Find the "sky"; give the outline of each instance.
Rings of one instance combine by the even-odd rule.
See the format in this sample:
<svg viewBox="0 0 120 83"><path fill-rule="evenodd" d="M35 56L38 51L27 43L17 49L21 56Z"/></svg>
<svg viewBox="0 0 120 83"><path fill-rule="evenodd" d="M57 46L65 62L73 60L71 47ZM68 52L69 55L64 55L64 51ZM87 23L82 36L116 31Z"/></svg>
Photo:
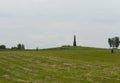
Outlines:
<svg viewBox="0 0 120 83"><path fill-rule="evenodd" d="M44 48L58 47L64 45L72 45L73 43L73 38L75 34L77 38L77 44L81 46L97 47L102 48L108 48L109 46L107 40L112 37L116 36L120 37L120 4L119 6L120 1L118 0L0 0L0 44L5 44L9 49L13 46L15 46L19 43L23 43L27 49L33 49L37 47L41 49Z"/></svg>

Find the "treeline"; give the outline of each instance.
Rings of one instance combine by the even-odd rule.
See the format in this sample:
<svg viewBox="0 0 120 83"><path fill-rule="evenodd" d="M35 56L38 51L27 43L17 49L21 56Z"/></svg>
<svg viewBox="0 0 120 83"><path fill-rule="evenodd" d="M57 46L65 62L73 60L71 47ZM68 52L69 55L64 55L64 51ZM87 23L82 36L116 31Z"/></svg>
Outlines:
<svg viewBox="0 0 120 83"><path fill-rule="evenodd" d="M6 45L0 45L0 49L10 49L21 50L25 50L25 45L23 44L16 44L18 45L10 48L6 48Z"/></svg>
<svg viewBox="0 0 120 83"><path fill-rule="evenodd" d="M0 49L6 49L6 46L4 45L0 45Z"/></svg>
<svg viewBox="0 0 120 83"><path fill-rule="evenodd" d="M15 48L15 46L10 49L15 49L24 50L25 48L24 44L18 44Z"/></svg>

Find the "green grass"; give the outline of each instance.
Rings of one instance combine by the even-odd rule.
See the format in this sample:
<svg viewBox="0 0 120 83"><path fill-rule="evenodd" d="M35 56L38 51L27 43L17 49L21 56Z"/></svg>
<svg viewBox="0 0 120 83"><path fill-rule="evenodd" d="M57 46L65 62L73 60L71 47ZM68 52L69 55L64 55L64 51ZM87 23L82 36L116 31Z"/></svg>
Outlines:
<svg viewBox="0 0 120 83"><path fill-rule="evenodd" d="M83 47L59 47L61 48L43 49L45 50L35 51L20 51L14 50L0 50L0 83L120 83L120 51L118 50L117 49L113 55L112 53L111 55L110 50L104 49L91 48Z"/></svg>

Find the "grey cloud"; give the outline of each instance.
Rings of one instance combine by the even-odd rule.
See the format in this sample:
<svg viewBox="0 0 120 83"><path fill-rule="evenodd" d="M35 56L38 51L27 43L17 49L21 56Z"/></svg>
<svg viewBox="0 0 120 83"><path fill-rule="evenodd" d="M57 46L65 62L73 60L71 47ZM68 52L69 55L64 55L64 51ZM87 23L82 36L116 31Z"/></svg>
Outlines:
<svg viewBox="0 0 120 83"><path fill-rule="evenodd" d="M0 3L0 32L1 30L0 37L2 38L1 43L6 43L9 47L19 42L22 42L26 44L27 48L34 48L38 46L41 48L47 47L58 46L65 44L72 44L73 40L73 35L76 34L77 36L77 40L79 45L83 45L101 47L107 47L106 43L107 41L106 39L109 37L118 35L119 37L119 30L120 24L119 26L120 21L119 19L120 15L119 8L120 8L119 3L120 1L116 0L1 0Z"/></svg>

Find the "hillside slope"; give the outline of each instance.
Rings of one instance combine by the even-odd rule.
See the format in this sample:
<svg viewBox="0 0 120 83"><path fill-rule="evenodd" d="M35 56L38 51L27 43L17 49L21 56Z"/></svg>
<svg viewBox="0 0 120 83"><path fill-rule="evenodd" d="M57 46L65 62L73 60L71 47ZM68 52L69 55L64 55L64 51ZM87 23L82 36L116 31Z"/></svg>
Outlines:
<svg viewBox="0 0 120 83"><path fill-rule="evenodd" d="M37 51L0 51L0 83L120 83L120 51L118 50L113 54L111 54L109 50L105 49L101 49L80 47L63 47L61 48L56 48L43 50Z"/></svg>

